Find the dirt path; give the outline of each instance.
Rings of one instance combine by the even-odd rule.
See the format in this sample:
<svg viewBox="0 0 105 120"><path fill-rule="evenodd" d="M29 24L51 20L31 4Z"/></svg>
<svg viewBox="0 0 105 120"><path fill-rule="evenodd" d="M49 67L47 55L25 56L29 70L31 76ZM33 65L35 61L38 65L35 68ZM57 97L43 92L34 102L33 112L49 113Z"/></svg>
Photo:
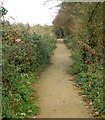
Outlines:
<svg viewBox="0 0 105 120"><path fill-rule="evenodd" d="M41 108L40 113L40 115L36 117L39 118L89 118L90 116L88 113L88 108L86 108L85 104L82 99L82 97L78 95L78 92L73 84L72 81L69 81L71 77L69 75L68 76L66 71L68 66L71 65L72 65L72 59L69 57L71 53L70 52L66 47L62 41L62 40L59 39L57 43L57 48L53 57L52 58L51 65L41 74L37 88L37 92L39 97L38 100L39 107Z"/></svg>

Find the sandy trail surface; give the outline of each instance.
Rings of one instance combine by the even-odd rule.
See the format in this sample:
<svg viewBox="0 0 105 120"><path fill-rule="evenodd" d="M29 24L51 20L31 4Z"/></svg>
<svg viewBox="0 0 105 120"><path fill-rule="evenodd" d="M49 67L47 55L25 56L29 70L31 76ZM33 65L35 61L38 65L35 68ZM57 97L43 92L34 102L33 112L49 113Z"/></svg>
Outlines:
<svg viewBox="0 0 105 120"><path fill-rule="evenodd" d="M39 97L38 100L38 106L41 108L40 113L37 117L38 118L90 118L89 112L89 108L88 108L84 105L86 104L83 100L82 96L79 96L78 91L74 85L73 87L73 82L69 80L73 77L67 74L67 67L71 65L72 65L72 59L70 58L71 54L70 50L68 50L64 43L62 39L58 39L57 46L55 53L51 60L52 65L49 65L47 69L41 73L38 84L35 89L37 90L37 93Z"/></svg>

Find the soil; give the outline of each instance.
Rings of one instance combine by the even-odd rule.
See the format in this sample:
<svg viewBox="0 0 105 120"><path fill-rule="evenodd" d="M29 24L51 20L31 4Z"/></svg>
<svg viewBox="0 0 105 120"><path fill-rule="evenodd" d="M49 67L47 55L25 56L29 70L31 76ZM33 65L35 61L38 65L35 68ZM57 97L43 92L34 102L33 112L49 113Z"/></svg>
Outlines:
<svg viewBox="0 0 105 120"><path fill-rule="evenodd" d="M73 78L73 77L68 74L67 73L67 68L72 65L73 62L71 58L70 58L72 51L68 50L64 43L62 39L58 39L57 46L57 47L54 54L51 59L51 63L47 68L46 70L41 73L38 83L35 87L38 97L39 95L38 101L38 105L40 108L40 112L37 118L88 118L92 117L89 114L89 109L90 108L86 107L86 103L83 101L83 97L81 96L79 96L78 89L73 85L73 81L70 80Z"/></svg>

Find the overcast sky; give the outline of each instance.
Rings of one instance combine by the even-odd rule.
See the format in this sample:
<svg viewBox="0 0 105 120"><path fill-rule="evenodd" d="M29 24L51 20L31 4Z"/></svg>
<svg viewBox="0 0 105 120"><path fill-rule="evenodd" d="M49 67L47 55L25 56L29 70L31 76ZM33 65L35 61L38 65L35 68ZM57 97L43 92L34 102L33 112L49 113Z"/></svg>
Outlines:
<svg viewBox="0 0 105 120"><path fill-rule="evenodd" d="M28 23L31 25L34 25L39 24L43 25L47 24L48 25L52 25L52 22L56 15L59 8L56 7L52 9L48 9L55 6L56 6L60 3L62 2L56 2L58 1L54 0L50 2L48 2L44 5L43 5L46 0L4 0L4 4L3 6L8 10L8 14L5 16L12 16L17 22L21 22L25 24ZM9 20L13 21L12 19Z"/></svg>

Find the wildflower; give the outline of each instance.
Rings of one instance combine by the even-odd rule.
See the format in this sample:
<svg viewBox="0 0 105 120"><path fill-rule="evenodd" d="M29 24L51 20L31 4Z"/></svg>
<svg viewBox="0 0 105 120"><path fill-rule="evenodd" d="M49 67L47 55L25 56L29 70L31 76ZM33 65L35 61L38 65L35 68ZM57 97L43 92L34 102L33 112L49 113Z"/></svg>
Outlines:
<svg viewBox="0 0 105 120"><path fill-rule="evenodd" d="M37 118L35 117L37 116L33 117L33 118Z"/></svg>
<svg viewBox="0 0 105 120"><path fill-rule="evenodd" d="M91 102L88 104L93 105L93 103Z"/></svg>
<svg viewBox="0 0 105 120"><path fill-rule="evenodd" d="M21 43L24 43L24 41L21 41Z"/></svg>
<svg viewBox="0 0 105 120"><path fill-rule="evenodd" d="M25 113L21 113L22 116L26 116L26 114Z"/></svg>
<svg viewBox="0 0 105 120"><path fill-rule="evenodd" d="M20 71L22 69L19 67L17 67L17 71Z"/></svg>
<svg viewBox="0 0 105 120"><path fill-rule="evenodd" d="M20 39L16 39L17 42L20 42L22 40Z"/></svg>
<svg viewBox="0 0 105 120"><path fill-rule="evenodd" d="M23 75L28 77L28 74L25 74Z"/></svg>
<svg viewBox="0 0 105 120"><path fill-rule="evenodd" d="M31 84L31 82L27 82L27 84Z"/></svg>

